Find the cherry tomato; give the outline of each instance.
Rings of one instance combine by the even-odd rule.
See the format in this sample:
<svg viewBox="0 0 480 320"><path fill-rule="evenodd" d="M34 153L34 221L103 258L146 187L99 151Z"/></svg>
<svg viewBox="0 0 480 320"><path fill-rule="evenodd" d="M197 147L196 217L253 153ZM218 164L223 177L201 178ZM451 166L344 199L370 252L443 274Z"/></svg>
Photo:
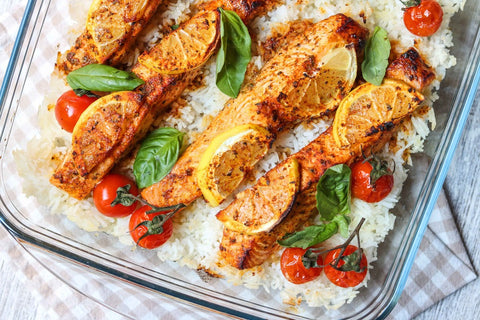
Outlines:
<svg viewBox="0 0 480 320"><path fill-rule="evenodd" d="M360 161L356 162L351 166L352 176L352 196L363 200L370 203L377 202L385 198L392 190L394 181L393 176L386 166L384 162L379 163L372 160L368 161ZM380 177L375 181L374 180L376 176Z"/></svg>
<svg viewBox="0 0 480 320"><path fill-rule="evenodd" d="M365 254L362 253L362 256L358 264L353 263L351 260L355 260L353 255L350 254L354 253L357 249L357 247L352 245L348 245L343 254L343 258L341 258L338 264L339 268L345 265L347 260L347 266L357 268L358 271L340 271L335 269L331 264L335 262L341 251L341 249L336 249L328 252L327 256L325 258L325 262L324 271L327 278L334 284L341 287L345 288L350 287L354 287L361 283L365 277L367 272L367 260Z"/></svg>
<svg viewBox="0 0 480 320"><path fill-rule="evenodd" d="M130 214L136 209L137 204L136 202L129 206L125 206L121 204L117 204L112 207L111 204L117 196L117 188L129 185L131 186L129 192L130 193L136 196L139 194L138 188L130 178L119 174L108 174L96 185L93 191L93 197L94 203L98 211L107 216L116 218L128 216Z"/></svg>
<svg viewBox="0 0 480 320"><path fill-rule="evenodd" d="M171 219L167 219L163 224L160 229L158 224L161 220L155 217L167 214L169 212L160 212L148 214L146 212L153 209L146 204L135 211L130 218L129 225L129 229L133 240L140 246L144 248L151 249L161 246L171 237L173 230L173 224ZM146 225L141 225L139 224L146 222ZM148 236L144 236L147 232Z"/></svg>
<svg viewBox="0 0 480 320"><path fill-rule="evenodd" d="M404 12L403 20L406 27L412 34L419 36L430 36L434 34L439 28L442 22L443 18L443 9L437 1L433 0L421 0L421 2L418 6L414 6L407 8Z"/></svg>
<svg viewBox="0 0 480 320"><path fill-rule="evenodd" d="M71 90L62 94L58 99L56 103L55 110L55 114L57 121L63 129L69 132L72 132L80 116L87 107L98 98L92 97L88 97L87 95L77 96L73 90Z"/></svg>
<svg viewBox="0 0 480 320"><path fill-rule="evenodd" d="M313 267L307 269L302 262L302 258L305 253L308 249L296 248L286 248L282 254L280 261L281 270L285 278L290 282L296 284L300 284L305 283L311 281L320 276L322 269L321 267ZM321 266L323 263L322 257L318 255L317 262L316 260L318 266Z"/></svg>

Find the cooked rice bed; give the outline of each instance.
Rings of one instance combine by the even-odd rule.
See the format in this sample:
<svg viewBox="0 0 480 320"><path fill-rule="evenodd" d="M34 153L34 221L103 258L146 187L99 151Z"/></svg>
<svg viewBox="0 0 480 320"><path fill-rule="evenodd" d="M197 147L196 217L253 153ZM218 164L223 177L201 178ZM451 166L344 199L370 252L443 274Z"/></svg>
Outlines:
<svg viewBox="0 0 480 320"><path fill-rule="evenodd" d="M225 277L225 281L255 289L262 288L275 297L279 296L287 304L298 304L303 300L310 306L323 306L329 308L337 308L353 299L375 270L371 263L377 259L376 248L394 226L395 217L390 211L398 201L402 185L407 176L408 152L421 152L424 140L430 131L427 122L435 123L433 109L426 113L413 118L398 135L397 142L393 153L386 145L382 155L396 164L394 190L387 198L376 204L369 204L357 199L352 200L352 229L363 216L366 220L361 232L361 238L370 266L369 273L363 284L356 288L339 288L330 283L323 275L315 281L302 285L293 285L284 279L279 268L279 252L260 267L241 272L228 268L218 268L216 253L222 232L222 224L215 219L215 214L220 208L212 209L203 200L199 200L173 219L175 226L172 238L163 246L155 250L159 266L170 261L194 269L208 269ZM382 1L323 1L318 0L304 1L289 0L263 17L257 18L251 28L259 44L267 39L273 31L282 31L289 21L308 19L315 22L337 13L343 13L365 24L371 30L378 24L387 30L397 53L413 45L420 51L437 73L437 79L431 87L426 90L427 104L431 105L437 98L436 90L447 69L455 64L455 58L449 54L448 47L452 46L452 34L447 28L451 16L463 6L463 1L439 1L444 10L444 24L434 36L419 40L404 30L400 1L386 3ZM25 179L24 193L34 196L54 214L64 214L79 227L90 232L105 232L119 239L124 245L133 249L135 245L128 234L128 218L118 219L107 218L96 211L91 199L79 202L49 184L48 179L57 162L50 160L65 151L70 142L70 135L61 130L56 122L52 111L47 108L66 88L61 81L53 75L51 80L50 89L40 110L38 120L42 135L30 141L26 149L16 152L20 172ZM191 140L207 126L209 121L223 106L228 99L215 87L215 57L204 68L203 81L206 85L195 90L185 92L182 98L186 103L173 115L166 115L159 124L171 126L188 133ZM302 124L290 132L281 135L263 161L257 165L254 174L257 178L263 174L288 155L299 150L329 126L329 121L317 120L306 125ZM158 18L158 26L153 25L144 32L140 46L135 55L158 40L167 26L183 21L191 14L191 1L167 2L165 10ZM340 236L335 236L325 244L333 246L344 241ZM262 62L260 56L251 59L256 68L261 68ZM77 20L87 9L86 5L82 10L72 9ZM127 63L134 63L136 56L128 58ZM67 46L72 42L69 38L63 45ZM153 260L149 251L144 255Z"/></svg>

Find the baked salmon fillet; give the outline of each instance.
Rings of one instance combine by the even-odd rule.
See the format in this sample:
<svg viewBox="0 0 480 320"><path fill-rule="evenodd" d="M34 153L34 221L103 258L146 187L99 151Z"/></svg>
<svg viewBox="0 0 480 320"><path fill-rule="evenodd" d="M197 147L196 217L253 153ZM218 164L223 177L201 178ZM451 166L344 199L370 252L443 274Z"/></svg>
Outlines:
<svg viewBox="0 0 480 320"><path fill-rule="evenodd" d="M68 50L64 53L58 55L56 66L58 70L65 74L84 66L90 64L96 63L114 65L118 65L129 52L137 37L155 13L162 0L144 0L140 1L132 0L94 0L91 5L88 14L86 22L86 27L82 34L77 38L75 44Z"/></svg>
<svg viewBox="0 0 480 320"><path fill-rule="evenodd" d="M167 106L178 98L184 90L200 72L199 68L176 74L163 74L156 72L154 67L147 63L143 64L138 62L131 71L146 82L134 91L113 93L100 98L87 108L78 121L72 134L72 145L64 157L62 162L56 169L50 179L52 184L68 193L74 198L83 199L87 197L96 185L113 167L124 156L144 137L157 117ZM219 12L213 4L214 9L200 12L183 24L175 32L183 32L185 28L199 34L213 25L219 27ZM230 8L241 10L246 21L250 20L257 14L263 12L272 5L271 1L237 0L214 1L214 3ZM154 61L154 55L160 43L147 52L142 54L146 61ZM151 54L153 59L147 59Z"/></svg>
<svg viewBox="0 0 480 320"><path fill-rule="evenodd" d="M387 75L409 81L408 85L402 81L388 82L400 85L394 89L400 91L400 86L406 86L411 100L405 105L409 106L398 113L392 113L391 117L386 117L380 122L374 124L366 130L358 130L354 132L359 142L345 147L339 146L335 140L332 127L328 129L317 138L297 153L292 155L268 172L262 179L269 182L268 192L274 193L275 185L280 183L274 177L276 172L294 158L298 165L300 181L297 195L291 207L287 208L285 213L276 216L264 211L269 209L258 205L269 195L257 184L237 195L235 200L227 207L217 214L217 218L224 223L224 231L220 246L221 262L239 269L245 269L257 266L264 262L278 247L277 241L287 234L292 233L302 228L316 211L316 184L322 175L328 168L338 164L350 164L362 156L381 149L391 138L396 128L405 119L423 102L423 96L412 87L420 83L417 87L421 90L434 79L435 75L414 49L410 49L390 64ZM255 225L255 221L263 219L272 215L276 220L269 223L270 228L252 232L251 226ZM394 101L385 101L380 107L388 111ZM416 76L412 76L412 70L416 70ZM404 66L405 70L401 72L400 66ZM407 96L402 94L395 99Z"/></svg>
<svg viewBox="0 0 480 320"><path fill-rule="evenodd" d="M150 203L162 207L183 203L187 205L202 195L195 177L195 171L199 164L199 160L213 139L223 132L237 126L248 124L257 125L269 131L273 139L277 133L302 121L327 114L335 110L341 100L350 90L353 85L354 79L347 85L336 88L339 95L327 100L320 99L324 83L329 80L322 68L322 59L334 50L340 48L349 48L356 57L361 55L368 34L367 30L352 19L342 14L338 14L305 28L305 32L295 38L279 50L264 66L256 78L242 90L237 98L227 102L223 109L212 121L209 126L183 154L167 176L159 182L142 190L142 197Z"/></svg>

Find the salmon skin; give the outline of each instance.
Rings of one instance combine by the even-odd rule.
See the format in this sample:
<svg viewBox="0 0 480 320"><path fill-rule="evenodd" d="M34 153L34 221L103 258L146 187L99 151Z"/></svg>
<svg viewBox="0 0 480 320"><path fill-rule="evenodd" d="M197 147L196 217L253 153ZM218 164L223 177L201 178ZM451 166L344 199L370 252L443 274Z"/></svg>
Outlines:
<svg viewBox="0 0 480 320"><path fill-rule="evenodd" d="M297 160L300 173L300 186L297 198L290 212L271 230L254 234L249 234L232 230L225 227L219 250L222 263L230 265L238 269L247 269L260 265L278 248L277 241L287 234L292 233L303 227L316 212L316 184L322 175L328 168L338 164L345 164L349 165L363 155L380 150L391 138L397 126L409 116L414 109L408 113L396 119L384 119L384 123L379 125L373 130L363 133L366 139L363 143L344 148L339 147L334 140L331 127L297 153L290 156ZM394 79L408 81L410 85L422 89L431 83L435 76L431 68L425 64L416 50L412 48L393 61L390 65L387 72ZM221 219L225 216L233 214L227 210L242 210L233 201L228 207L218 213L217 217ZM423 100L421 95L417 95L417 99L411 103L418 106ZM404 72L401 71L400 65L404 66ZM265 176L268 181L269 171ZM269 180L271 185L276 181ZM412 74L412 70L416 70L416 74ZM283 165L286 160L277 166Z"/></svg>
<svg viewBox="0 0 480 320"><path fill-rule="evenodd" d="M158 7L163 2L160 0L147 0L140 6L134 4L139 2L135 0L94 0L90 8L85 30L76 40L74 45L63 54L58 54L56 66L59 71L66 74L86 65L96 63L113 65L118 65L129 52L138 35L154 15ZM106 45L98 45L102 43Z"/></svg>
<svg viewBox="0 0 480 320"><path fill-rule="evenodd" d="M82 128L75 128L72 137L72 146L67 152L62 162L55 170L50 179L53 185L65 191L71 196L80 200L86 198L97 184L114 166L119 160L130 152L133 148L146 134L154 121L165 108L179 97L184 90L200 72L198 69L179 74L169 75L159 74L147 66L137 63L132 70L138 77L145 81L145 84L130 92L114 93L103 97L96 101L96 113L90 112L90 118L82 121ZM234 0L213 1L211 7L216 11L218 5L234 9L242 10L244 21L250 21L256 14L260 14L271 7L275 1Z"/></svg>
<svg viewBox="0 0 480 320"><path fill-rule="evenodd" d="M357 56L361 55L369 31L350 18L342 14L337 14L307 28L305 32L283 47L267 62L258 75L250 84L246 85L237 98L227 102L224 108L214 119L209 126L183 154L167 176L159 182L143 190L142 195L149 203L162 207L182 203L187 205L202 195L196 181L194 173L199 163L200 158L212 140L221 133L236 126L247 124L254 124L265 128L273 135L302 121L327 114L335 109L340 101L328 104L315 100L315 95L309 95L308 86L313 82L312 78L321 79L321 59L334 48L350 46L355 49ZM346 95L351 88L341 88L341 96Z"/></svg>

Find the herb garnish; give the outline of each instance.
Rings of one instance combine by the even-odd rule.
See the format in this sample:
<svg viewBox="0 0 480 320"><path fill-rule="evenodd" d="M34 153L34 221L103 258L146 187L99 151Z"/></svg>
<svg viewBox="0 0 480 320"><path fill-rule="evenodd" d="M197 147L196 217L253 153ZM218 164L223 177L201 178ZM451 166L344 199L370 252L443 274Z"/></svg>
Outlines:
<svg viewBox="0 0 480 320"><path fill-rule="evenodd" d="M322 218L330 222L337 214L346 214L350 213L351 190L350 185L351 170L346 164L338 164L327 169L320 179L317 185L317 191L316 195L317 203L317 208Z"/></svg>
<svg viewBox="0 0 480 320"><path fill-rule="evenodd" d="M388 60L390 53L391 47L387 32L383 28L376 26L373 35L367 42L365 49L365 58L361 66L363 78L368 82L378 86L381 84L385 75L388 64Z"/></svg>
<svg viewBox="0 0 480 320"><path fill-rule="evenodd" d="M251 39L247 28L239 16L235 12L219 8L220 14L220 20L221 44L219 52L217 56L216 65L216 85L222 92L233 98L237 97L244 79L247 66L251 58Z"/></svg>
<svg viewBox="0 0 480 320"><path fill-rule="evenodd" d="M90 64L73 71L67 75L67 81L69 85L73 90L80 89L91 91L109 92L113 91L132 90L145 82L140 79L134 74L130 72L119 70L110 66L99 64Z"/></svg>
<svg viewBox="0 0 480 320"><path fill-rule="evenodd" d="M139 188L145 188L163 179L170 171L185 147L184 142L185 133L179 131L173 128L165 127L152 131L143 142L137 154L133 167L134 174Z"/></svg>
<svg viewBox="0 0 480 320"><path fill-rule="evenodd" d="M337 215L332 221L325 224L315 225L309 226L302 230L286 236L277 242L284 247L299 247L305 249L309 247L313 246L324 241L328 239L338 232L340 232L344 237L348 237L348 225L350 220L347 216L343 215Z"/></svg>
<svg viewBox="0 0 480 320"><path fill-rule="evenodd" d="M316 195L317 207L320 215L325 222L324 224L310 226L300 231L290 234L285 235L278 243L282 246L287 247L299 247L304 249L315 245L328 239L338 232L344 237L348 237L348 226L351 219L346 215L350 212L351 190L351 169L346 165L340 164L331 167L326 170L318 182Z"/></svg>

